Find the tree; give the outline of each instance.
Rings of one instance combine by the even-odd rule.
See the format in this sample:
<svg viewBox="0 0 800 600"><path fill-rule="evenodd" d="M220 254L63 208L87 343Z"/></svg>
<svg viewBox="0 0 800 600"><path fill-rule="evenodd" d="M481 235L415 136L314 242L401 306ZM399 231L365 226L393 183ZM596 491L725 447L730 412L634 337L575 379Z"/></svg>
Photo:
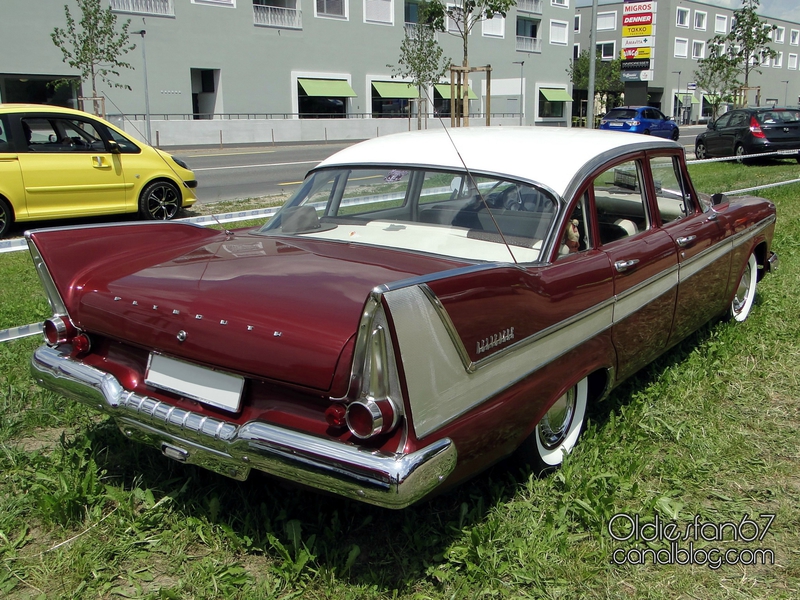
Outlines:
<svg viewBox="0 0 800 600"><path fill-rule="evenodd" d="M102 9L100 0L76 0L81 16L80 23L76 23L70 12L69 6L65 5L66 28L56 27L51 35L52 42L63 52L63 62L80 71L81 79L91 81L93 98L98 98L97 85L98 78L109 86L131 90L130 86L113 81L112 77L119 77L119 69L125 68L134 69L129 63L120 60L120 57L135 48L135 44L129 45L128 30L130 19L121 25L121 30L117 30L117 17L110 8ZM72 83L69 80L59 80L60 84ZM99 106L95 101L95 113L98 113Z"/></svg>
<svg viewBox="0 0 800 600"><path fill-rule="evenodd" d="M618 93L624 91L624 85L621 79L621 63L620 59L608 60L602 60L598 52L596 57L595 70L595 90L601 92L611 92ZM570 61L570 66L566 70L570 77L574 88L581 89L588 89L589 70L590 62L588 50L583 50L577 59Z"/></svg>
<svg viewBox="0 0 800 600"><path fill-rule="evenodd" d="M455 4L449 4L442 0L432 0L420 4L420 13L426 23L430 23L435 30L462 38L463 56L462 64L465 83L463 90L463 107L461 114L468 115L468 101L469 85L468 81L469 65L468 43L470 34L476 24L481 21L493 19L497 13L505 17L509 9L516 5L516 0L455 0Z"/></svg>
<svg viewBox="0 0 800 600"><path fill-rule="evenodd" d="M433 84L439 82L448 70L450 62L450 58L443 58L443 50L436 41L432 26L424 24L418 24L411 28L406 28L404 38L401 44L397 67L393 71L393 77L410 78L419 91L420 99L423 99L423 90ZM422 111L418 109L417 113L418 129L422 129Z"/></svg>
<svg viewBox="0 0 800 600"><path fill-rule="evenodd" d="M739 69L734 60L726 54L721 52L718 46L712 46L709 57L698 61L699 69L694 71L694 77L699 88L708 92L706 99L712 109L712 120L716 119L719 112L720 104L732 101L734 92L740 87L741 83L738 79Z"/></svg>
<svg viewBox="0 0 800 600"><path fill-rule="evenodd" d="M773 32L778 26L768 24L759 17L756 11L760 5L760 0L742 0L743 7L733 11L733 20L730 32L725 35L717 35L711 41L712 53L718 48L724 47L726 56L732 60L737 72L742 74L744 78L743 84L744 88L749 88L749 78L751 73L761 73L760 66L762 61L775 58L778 53L769 46Z"/></svg>

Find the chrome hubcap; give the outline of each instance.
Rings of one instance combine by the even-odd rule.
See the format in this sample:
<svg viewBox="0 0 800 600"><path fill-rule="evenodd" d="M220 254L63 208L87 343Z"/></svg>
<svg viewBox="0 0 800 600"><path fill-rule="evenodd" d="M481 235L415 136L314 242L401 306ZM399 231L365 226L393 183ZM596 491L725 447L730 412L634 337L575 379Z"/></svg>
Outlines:
<svg viewBox="0 0 800 600"><path fill-rule="evenodd" d="M555 402L542 419L537 428L540 441L543 446L548 449L553 449L563 442L569 430L574 416L576 400L576 391L574 387Z"/></svg>

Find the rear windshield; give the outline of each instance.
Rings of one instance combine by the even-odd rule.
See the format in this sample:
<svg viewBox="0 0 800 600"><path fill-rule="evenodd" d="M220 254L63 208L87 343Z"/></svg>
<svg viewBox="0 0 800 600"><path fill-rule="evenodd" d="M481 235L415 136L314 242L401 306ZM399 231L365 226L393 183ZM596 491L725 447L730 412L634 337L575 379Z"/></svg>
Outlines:
<svg viewBox="0 0 800 600"><path fill-rule="evenodd" d="M630 109L613 109L606 114L604 118L607 119L631 119L635 117L637 113L636 110Z"/></svg>
<svg viewBox="0 0 800 600"><path fill-rule="evenodd" d="M761 125L783 124L796 124L800 123L800 110L782 109L775 109L777 110L768 111L757 114L757 119Z"/></svg>
<svg viewBox="0 0 800 600"><path fill-rule="evenodd" d="M367 167L325 169L314 172L275 216L260 229L259 233L267 235L298 236L401 249L450 256L469 260L506 261L530 262L538 261L557 213L558 202L549 192L534 185L490 176L473 176L467 173L447 172L418 168L391 168Z"/></svg>

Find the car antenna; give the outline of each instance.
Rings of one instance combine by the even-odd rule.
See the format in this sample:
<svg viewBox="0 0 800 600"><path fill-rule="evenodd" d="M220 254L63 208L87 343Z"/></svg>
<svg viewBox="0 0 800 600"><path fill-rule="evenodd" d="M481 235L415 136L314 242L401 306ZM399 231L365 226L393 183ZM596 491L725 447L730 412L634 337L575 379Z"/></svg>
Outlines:
<svg viewBox="0 0 800 600"><path fill-rule="evenodd" d="M451 136L449 131L445 125L440 114L438 118L443 130L454 149L472 185L476 191L480 199L487 211L502 241L509 253L514 264L518 264L514 254L492 212L483 194L480 190L471 171L467 165ZM423 90L432 107L434 103L430 96L427 89ZM451 100L451 112L453 108L452 105L452 97Z"/></svg>
<svg viewBox="0 0 800 600"><path fill-rule="evenodd" d="M235 235L233 231L225 227L214 213L212 213L211 216L219 227L222 229L228 238L233 238Z"/></svg>

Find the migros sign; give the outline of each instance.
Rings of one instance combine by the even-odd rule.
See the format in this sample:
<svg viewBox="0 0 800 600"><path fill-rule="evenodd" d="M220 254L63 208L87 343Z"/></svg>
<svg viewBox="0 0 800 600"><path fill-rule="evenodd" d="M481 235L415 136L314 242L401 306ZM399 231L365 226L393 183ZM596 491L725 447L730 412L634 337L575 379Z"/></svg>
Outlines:
<svg viewBox="0 0 800 600"><path fill-rule="evenodd" d="M656 9L656 2L637 2L633 3L628 3L624 4L623 11L623 15L637 14L642 13L654 13Z"/></svg>

